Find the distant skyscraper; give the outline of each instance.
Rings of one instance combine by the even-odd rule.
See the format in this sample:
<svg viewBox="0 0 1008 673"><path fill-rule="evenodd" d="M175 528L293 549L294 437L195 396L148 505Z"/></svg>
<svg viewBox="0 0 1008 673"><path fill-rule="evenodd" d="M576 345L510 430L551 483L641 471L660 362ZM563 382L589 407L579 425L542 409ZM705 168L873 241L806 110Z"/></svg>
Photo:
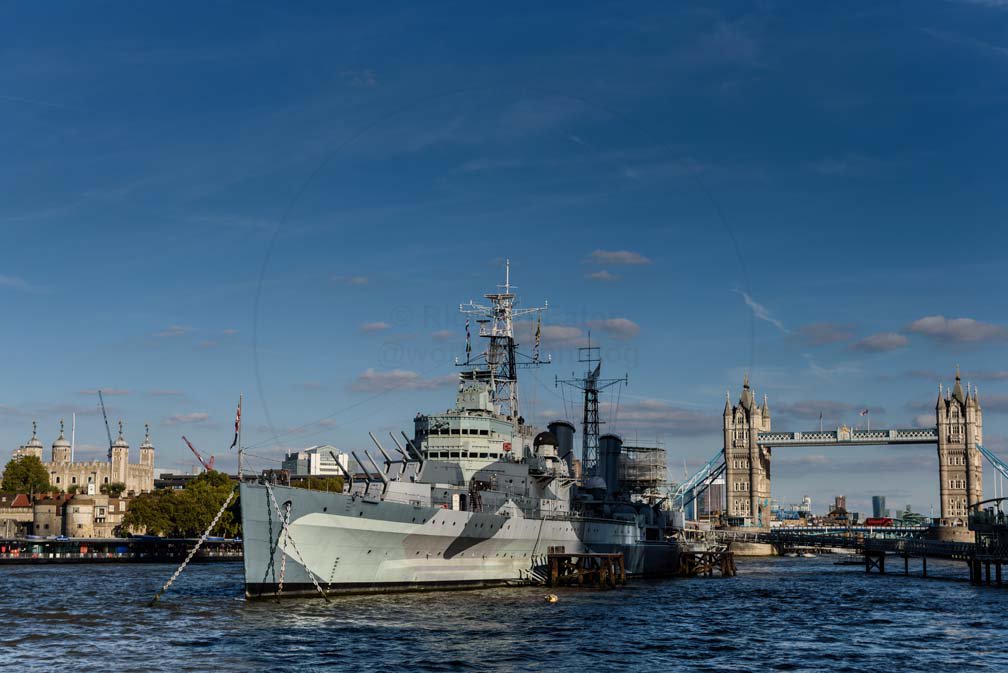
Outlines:
<svg viewBox="0 0 1008 673"><path fill-rule="evenodd" d="M886 508L886 497L881 495L876 495L872 497L872 509L874 518L880 518L888 516Z"/></svg>
<svg viewBox="0 0 1008 673"><path fill-rule="evenodd" d="M846 499L844 495L835 496L834 510L846 512Z"/></svg>

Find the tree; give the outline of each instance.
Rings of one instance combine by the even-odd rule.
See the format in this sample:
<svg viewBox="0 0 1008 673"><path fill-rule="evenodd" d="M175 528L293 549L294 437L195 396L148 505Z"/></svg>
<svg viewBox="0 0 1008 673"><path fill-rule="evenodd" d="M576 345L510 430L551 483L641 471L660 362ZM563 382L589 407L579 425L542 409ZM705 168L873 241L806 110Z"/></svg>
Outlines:
<svg viewBox="0 0 1008 673"><path fill-rule="evenodd" d="M118 498L126 489L126 485L120 482L115 482L110 484L102 484L100 488L100 492L114 498Z"/></svg>
<svg viewBox="0 0 1008 673"><path fill-rule="evenodd" d="M216 471L204 473L191 481L181 491L162 491L141 495L131 500L123 520L122 528L127 530L144 531L149 534L176 537L197 537L204 532L234 487L227 475ZM236 538L240 533L240 510L236 497L222 515L212 534Z"/></svg>
<svg viewBox="0 0 1008 673"><path fill-rule="evenodd" d="M5 491L26 493L30 494L48 492L51 488L47 471L39 458L32 455L15 458L8 462L4 470L2 487Z"/></svg>

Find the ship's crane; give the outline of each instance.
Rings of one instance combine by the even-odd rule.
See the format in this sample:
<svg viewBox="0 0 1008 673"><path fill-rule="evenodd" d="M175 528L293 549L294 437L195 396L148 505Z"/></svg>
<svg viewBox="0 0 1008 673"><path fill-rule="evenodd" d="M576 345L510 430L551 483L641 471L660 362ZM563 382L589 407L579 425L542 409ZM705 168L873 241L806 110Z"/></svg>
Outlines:
<svg viewBox="0 0 1008 673"><path fill-rule="evenodd" d="M111 463L112 457L112 450L113 442L107 416L106 410L103 399L102 391L99 388L98 393L101 408L107 433L109 447L108 454L108 459Z"/></svg>
<svg viewBox="0 0 1008 673"><path fill-rule="evenodd" d="M203 458L196 448L191 444L187 438L183 435L182 438L192 452L208 473L209 472L214 471L214 464L215 460L214 456L210 456L209 461L204 460Z"/></svg>

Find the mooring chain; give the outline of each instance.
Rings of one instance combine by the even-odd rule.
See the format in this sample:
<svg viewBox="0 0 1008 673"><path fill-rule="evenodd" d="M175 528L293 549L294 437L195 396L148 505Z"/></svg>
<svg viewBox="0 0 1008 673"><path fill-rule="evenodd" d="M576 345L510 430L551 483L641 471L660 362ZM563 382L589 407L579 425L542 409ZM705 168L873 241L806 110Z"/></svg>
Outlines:
<svg viewBox="0 0 1008 673"><path fill-rule="evenodd" d="M278 541L277 547L280 547L280 539L283 538L283 548L281 551L281 565L279 581L276 594L278 599L282 593L286 568L286 545L289 535L287 524L291 509L291 504L289 502L285 504L285 512L281 515L282 523L282 529Z"/></svg>
<svg viewBox="0 0 1008 673"><path fill-rule="evenodd" d="M153 606L181 574L198 551L216 525L233 498L236 490L232 490L228 495L226 499L208 527L184 560L164 586L154 596L149 605Z"/></svg>
<svg viewBox="0 0 1008 673"><path fill-rule="evenodd" d="M281 583L278 588L278 595L282 588L283 575L285 570L286 552L286 544L288 541L318 592L328 601L328 596L326 592L319 583L315 575L308 566L294 540L289 528L290 503L286 503L286 516L282 513L278 503L272 490L267 483L266 487L275 509L278 515L282 517L284 544L283 555L281 559Z"/></svg>

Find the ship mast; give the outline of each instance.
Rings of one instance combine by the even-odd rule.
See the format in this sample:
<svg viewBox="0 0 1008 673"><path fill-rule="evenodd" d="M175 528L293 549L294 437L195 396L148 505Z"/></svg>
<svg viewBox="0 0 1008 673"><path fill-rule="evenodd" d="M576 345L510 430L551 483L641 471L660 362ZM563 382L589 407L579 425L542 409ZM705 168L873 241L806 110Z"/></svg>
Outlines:
<svg viewBox="0 0 1008 673"><path fill-rule="evenodd" d="M490 301L490 305L477 304L473 301L460 305L460 313L474 316L479 327L479 336L488 339L487 349L481 354L472 358L469 340L469 324L467 319L467 355L465 363L456 363L467 369L460 375L461 381L484 381L488 386L495 409L502 415L508 417L517 430L520 418L517 373L518 368L536 367L540 365L539 351L541 315L548 307L548 301L541 307L516 309L517 300L510 282L510 260L505 261L505 284L497 286L502 292L488 293L483 296ZM529 357L518 352L518 344L514 336L514 321L519 318L536 314L537 322L533 355Z"/></svg>
<svg viewBox="0 0 1008 673"><path fill-rule="evenodd" d="M582 455L581 459L583 480L596 476L599 450L600 425L599 414L599 392L614 385L628 385L628 376L614 379L601 379L601 362L600 347L591 345L591 335L589 331L587 346L579 348L579 362L588 364L583 378L562 379L556 378L556 386L566 385L583 392L582 447Z"/></svg>

